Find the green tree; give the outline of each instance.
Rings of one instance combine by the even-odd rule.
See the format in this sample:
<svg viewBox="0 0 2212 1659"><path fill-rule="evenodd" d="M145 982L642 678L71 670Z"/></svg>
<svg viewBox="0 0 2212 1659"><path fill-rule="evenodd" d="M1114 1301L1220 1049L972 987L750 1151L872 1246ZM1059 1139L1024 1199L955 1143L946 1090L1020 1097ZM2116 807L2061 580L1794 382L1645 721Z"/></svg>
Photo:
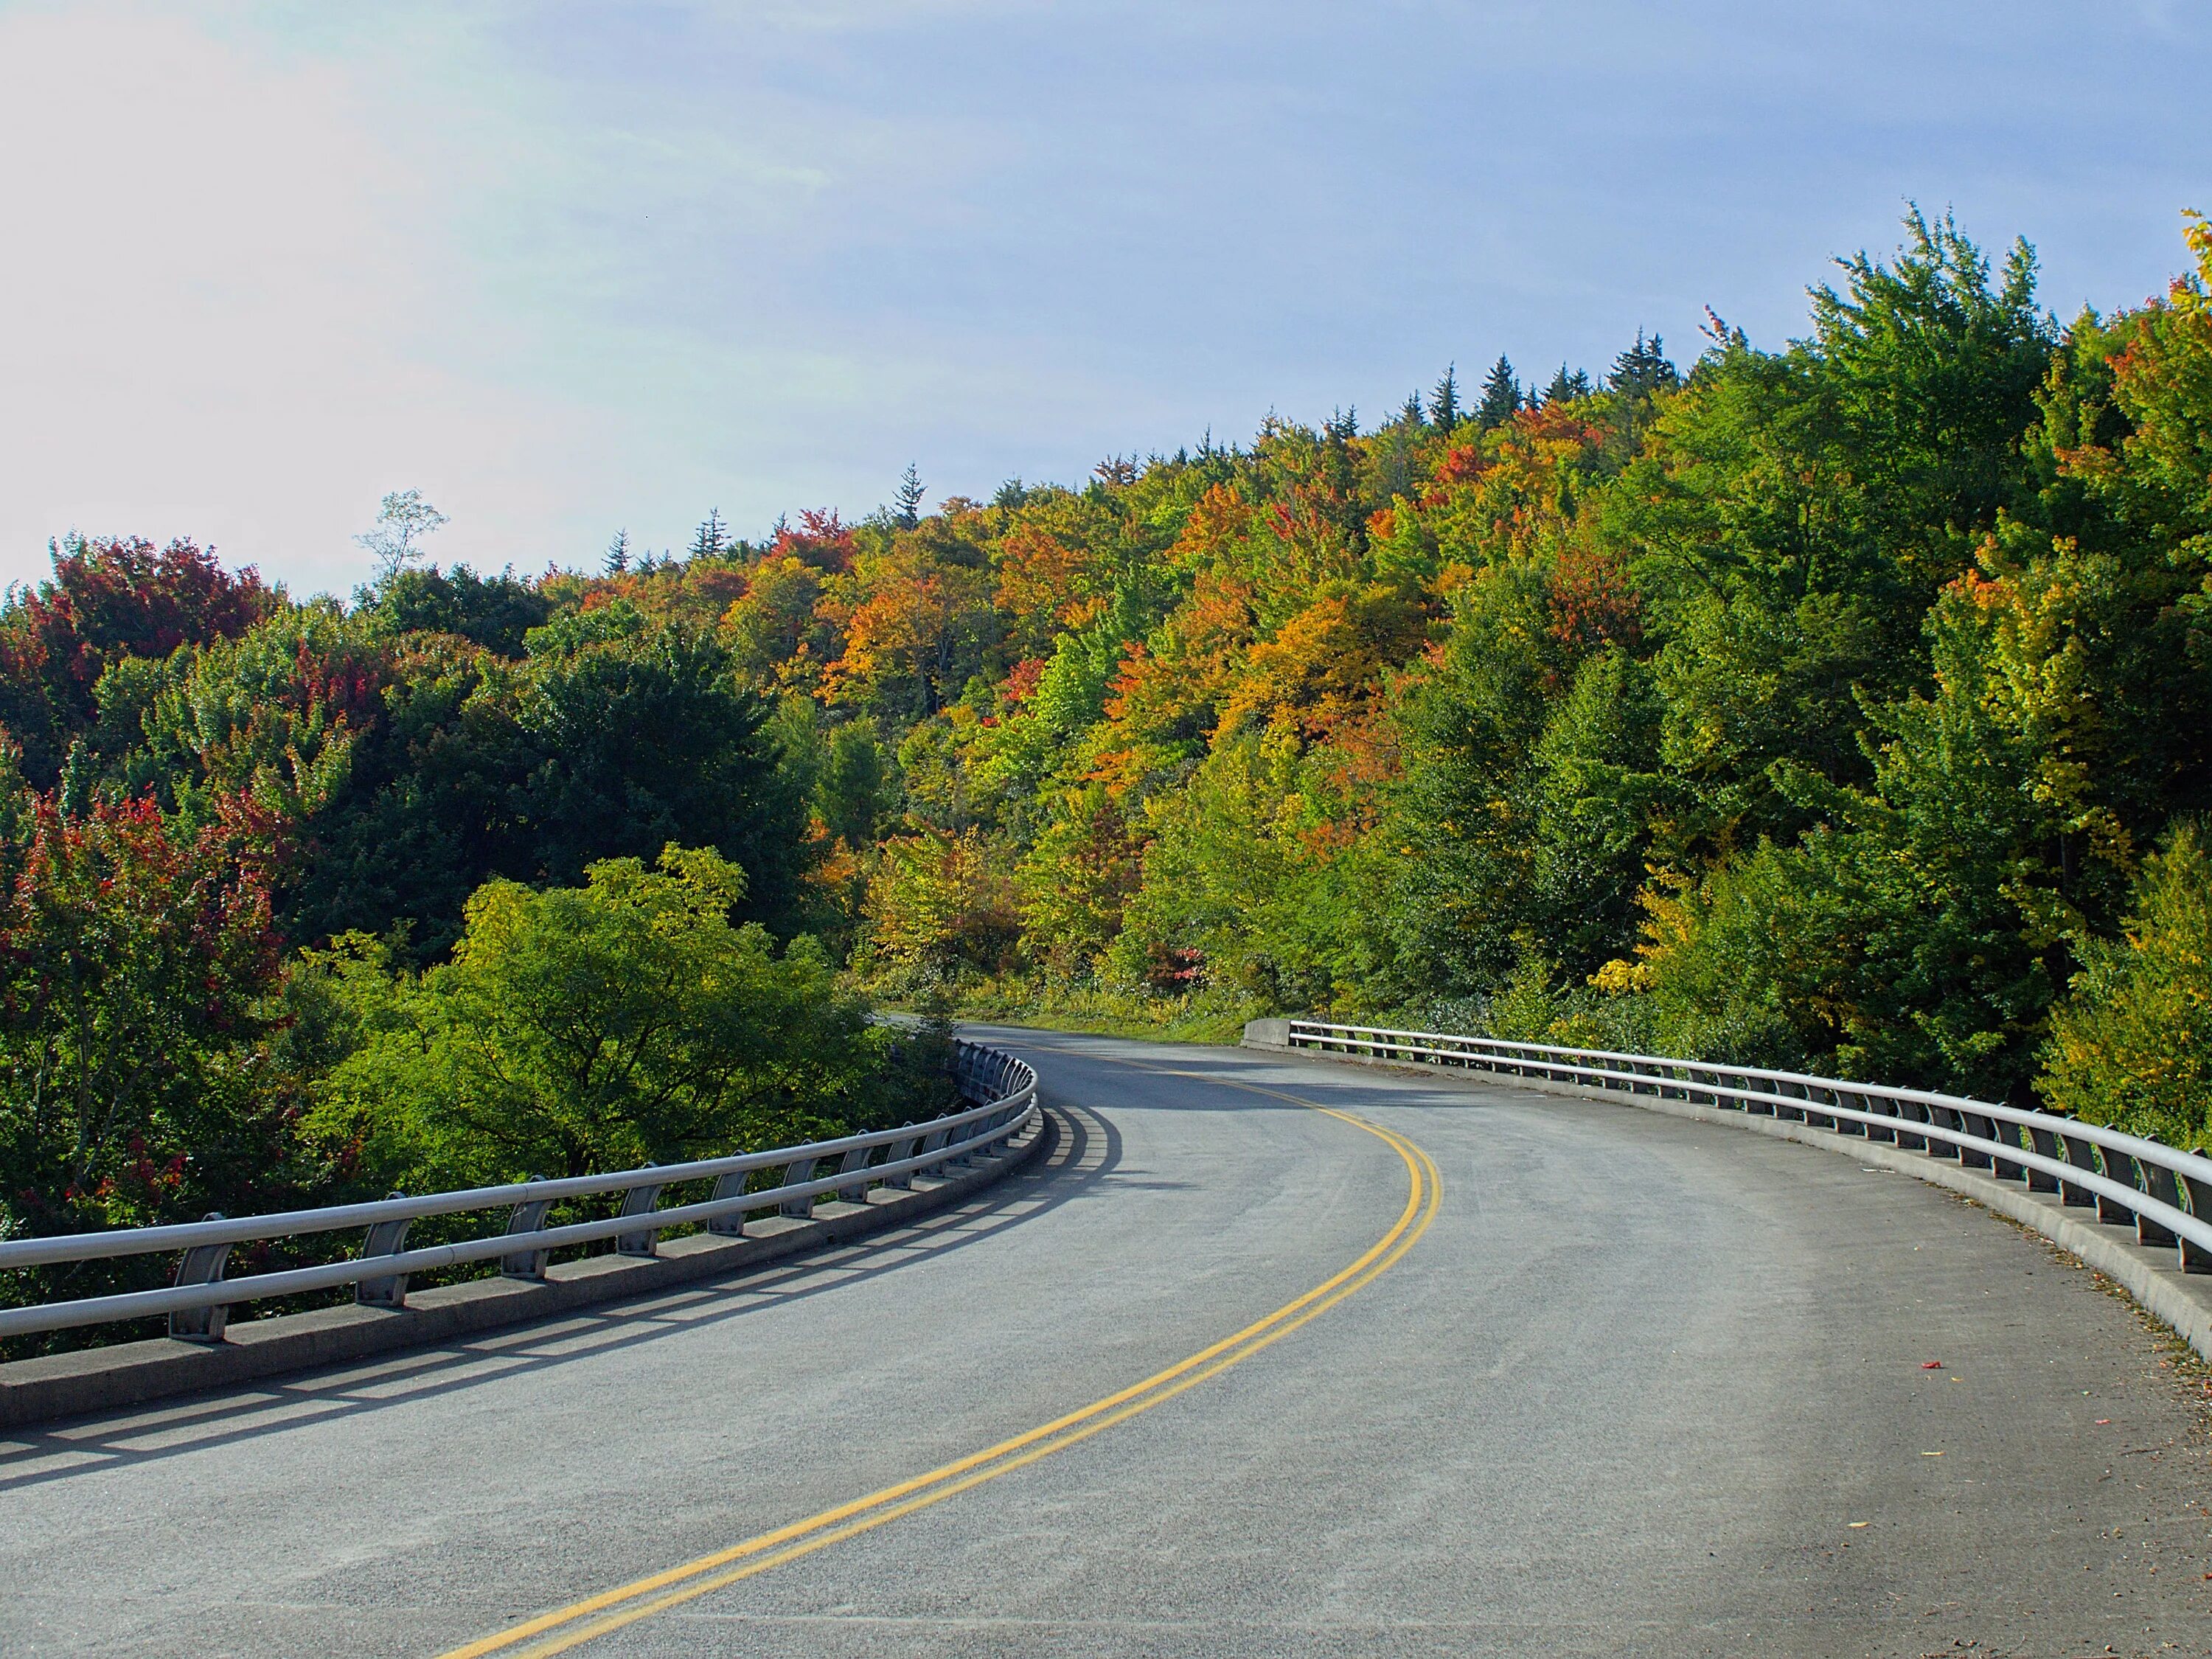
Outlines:
<svg viewBox="0 0 2212 1659"><path fill-rule="evenodd" d="M1546 407L1571 403L1592 395L1593 387L1586 371L1577 369L1571 372L1564 362L1542 395L1541 404Z"/></svg>
<svg viewBox="0 0 2212 1659"><path fill-rule="evenodd" d="M792 915L803 870L804 805L782 775L765 732L769 704L738 685L727 653L711 639L649 623L633 609L617 605L556 620L533 633L516 717L538 756L522 796L528 868L512 872L538 880L575 881L592 861L609 856L644 856L667 842L714 847L747 872L750 913L772 922Z"/></svg>
<svg viewBox="0 0 2212 1659"><path fill-rule="evenodd" d="M1640 328L1632 347L1617 356L1606 383L1608 390L1631 402L1647 403L1658 392L1674 390L1680 383L1680 375L1674 363L1665 355L1662 337L1655 332L1647 341Z"/></svg>
<svg viewBox="0 0 2212 1659"><path fill-rule="evenodd" d="M2212 861L2200 826L2184 819L2146 860L2121 939L2087 941L2069 996L2055 1012L2036 1087L2051 1105L2093 1122L2111 1124L2184 1147L2201 1147L2212 1139Z"/></svg>
<svg viewBox="0 0 2212 1659"><path fill-rule="evenodd" d="M1612 543L1630 555L1661 645L1656 668L1667 706L1664 757L1695 805L1668 859L1719 857L1766 834L1787 840L1811 821L1803 807L1775 791L1769 768L1784 759L1838 784L1867 782L1861 703L1889 701L1928 681L1921 622L1937 592L1964 572L2004 507L2024 500L2023 442L2053 343L2034 301L2034 260L2022 244L1996 280L1981 253L1948 222L1911 214L1902 252L1887 265L1862 254L1844 262L1844 288L1814 290L1814 334L1774 355L1727 336L1702 360L1686 390L1663 401L1638 457L1603 498L1601 514Z"/></svg>
<svg viewBox="0 0 2212 1659"><path fill-rule="evenodd" d="M401 569L356 599L356 607L376 630L394 637L414 632L437 632L459 635L510 659L523 656L527 631L549 621L553 606L542 591L507 573L482 578L464 564L444 573L435 567Z"/></svg>
<svg viewBox="0 0 2212 1659"><path fill-rule="evenodd" d="M1486 377L1475 410L1475 420L1486 430L1506 424L1522 406L1522 389L1508 359L1502 354Z"/></svg>
<svg viewBox="0 0 2212 1659"><path fill-rule="evenodd" d="M688 550L689 556L695 560L720 558L729 550L730 541L726 528L720 520L718 508L711 508L707 519L698 526Z"/></svg>
<svg viewBox="0 0 2212 1659"><path fill-rule="evenodd" d="M1402 850L1390 921L1414 981L1460 993L1482 988L1504 975L1521 951L1529 917L1536 840L1532 754L1550 719L1550 701L1568 654L1547 626L1544 574L1532 564L1498 564L1482 571L1456 595L1453 626L1434 665L1413 687L1399 712L1406 758L1390 831Z"/></svg>
<svg viewBox="0 0 2212 1659"><path fill-rule="evenodd" d="M903 471L894 497L894 520L899 528L908 531L919 529L921 520L920 508L926 493L915 464L910 462Z"/></svg>
<svg viewBox="0 0 2212 1659"><path fill-rule="evenodd" d="M1432 392L1429 407L1429 422L1448 435L1465 414L1460 402L1455 363L1449 365ZM1418 417L1418 402L1409 400Z"/></svg>
<svg viewBox="0 0 2212 1659"><path fill-rule="evenodd" d="M357 1021L358 1047L332 1072L312 1122L318 1133L358 1146L364 1169L401 1187L589 1173L768 1144L810 1128L834 1128L866 1109L875 1060L861 1005L839 991L826 957L803 938L779 956L764 929L730 921L746 886L742 871L711 850L668 847L653 867L630 858L593 863L583 886L538 890L496 880L473 895L452 959L418 975L389 971L376 941L355 934L309 962Z"/></svg>
<svg viewBox="0 0 2212 1659"><path fill-rule="evenodd" d="M893 807L892 790L883 750L870 721L853 719L831 729L811 790L815 809L830 833L856 850L872 845Z"/></svg>

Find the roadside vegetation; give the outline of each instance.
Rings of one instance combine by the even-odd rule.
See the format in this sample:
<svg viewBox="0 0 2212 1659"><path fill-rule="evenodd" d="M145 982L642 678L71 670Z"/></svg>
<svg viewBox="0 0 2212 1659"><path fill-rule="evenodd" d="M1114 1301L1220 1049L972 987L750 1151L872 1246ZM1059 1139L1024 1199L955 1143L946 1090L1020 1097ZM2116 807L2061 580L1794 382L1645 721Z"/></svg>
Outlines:
<svg viewBox="0 0 2212 1659"><path fill-rule="evenodd" d="M1809 1068L2056 1106L2197 1145L2212 1131L2212 229L2188 222L2191 276L2129 309L2058 321L2040 308L2027 246L1992 260L1946 222L1912 215L1896 252L1842 260L1798 342L1756 343L1716 316L1687 365L1640 335L1601 372L1447 374L1382 419L1269 420L1249 441L1109 459L1087 479L936 504L911 470L890 504L857 521L814 510L741 541L711 514L686 550L653 554L618 536L591 573L480 574L431 560L440 515L410 492L368 536L380 574L349 599L296 599L190 543L71 538L0 616L0 1228L40 1232L181 1218L518 1174L585 1171L915 1114L930 1085L867 1016L871 1002L1218 1040L1261 1013L1322 1012Z"/></svg>

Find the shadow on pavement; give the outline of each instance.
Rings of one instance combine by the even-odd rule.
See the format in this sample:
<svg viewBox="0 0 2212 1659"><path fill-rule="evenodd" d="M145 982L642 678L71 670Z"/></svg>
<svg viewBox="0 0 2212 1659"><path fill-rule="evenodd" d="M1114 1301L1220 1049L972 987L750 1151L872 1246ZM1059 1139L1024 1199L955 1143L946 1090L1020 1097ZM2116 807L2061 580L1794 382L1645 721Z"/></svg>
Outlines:
<svg viewBox="0 0 2212 1659"><path fill-rule="evenodd" d="M0 1435L0 1492L281 1433L289 1429L441 1397L580 1358L628 1349L676 1333L726 1322L762 1309L793 1305L836 1288L879 1277L994 1237L1083 1195L1111 1176L1123 1156L1120 1133L1096 1113L1056 1103L1046 1115L1054 1141L1041 1162L968 1200L893 1231L798 1258L744 1277L701 1285L477 1337L142 1408Z"/></svg>

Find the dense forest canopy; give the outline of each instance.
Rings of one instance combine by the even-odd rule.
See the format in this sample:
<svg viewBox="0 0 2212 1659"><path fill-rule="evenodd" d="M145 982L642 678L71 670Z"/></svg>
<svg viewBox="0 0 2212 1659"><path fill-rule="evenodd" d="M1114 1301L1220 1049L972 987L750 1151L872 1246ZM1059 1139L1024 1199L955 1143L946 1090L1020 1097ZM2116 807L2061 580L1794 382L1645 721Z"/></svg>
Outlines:
<svg viewBox="0 0 2212 1659"><path fill-rule="evenodd" d="M1346 409L1316 428L1272 417L1248 443L1108 459L1087 480L927 503L918 476L863 520L807 510L748 543L710 516L682 556L640 555L618 536L594 572L485 575L426 560L420 497L397 497L379 578L346 601L295 599L188 543L72 538L0 614L0 1174L9 1226L144 1220L382 1181L668 1154L712 1139L738 1114L884 1110L863 997L1218 1033L1264 1012L1395 1012L1493 1030L1916 1082L2204 1138L2212 981L2212 230L2190 221L2193 275L2135 308L2058 322L2040 308L2026 245L1993 262L1944 221L1911 215L1893 254L1841 260L1801 340L1763 346L1715 318L1686 369L1640 333L1600 374L1560 366L1539 391L1501 356L1471 391L1451 371L1376 424Z"/></svg>

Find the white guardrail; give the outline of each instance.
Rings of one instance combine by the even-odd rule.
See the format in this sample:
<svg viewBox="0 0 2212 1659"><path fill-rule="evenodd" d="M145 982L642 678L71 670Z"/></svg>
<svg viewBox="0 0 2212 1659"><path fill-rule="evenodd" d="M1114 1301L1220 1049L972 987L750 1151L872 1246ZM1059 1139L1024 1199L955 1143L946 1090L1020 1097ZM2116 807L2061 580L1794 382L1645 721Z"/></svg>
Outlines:
<svg viewBox="0 0 2212 1659"><path fill-rule="evenodd" d="M1289 1020L1288 1046L1400 1062L1456 1066L1597 1090L1641 1093L1775 1117L1927 1153L2061 1197L2065 1206L2094 1206L2100 1221L2134 1224L2141 1244L2175 1249L2183 1272L2212 1274L2212 1158L2065 1116L1927 1091L1758 1068L1447 1034Z"/></svg>
<svg viewBox="0 0 2212 1659"><path fill-rule="evenodd" d="M742 1237L747 1214L763 1210L810 1217L815 1199L832 1193L859 1200L872 1182L896 1188L1006 1143L1036 1116L1037 1076L1024 1061L984 1046L956 1041L953 1073L965 1097L983 1103L923 1124L723 1158L573 1178L550 1179L231 1219L215 1214L200 1222L0 1242L0 1269L179 1251L182 1256L172 1286L0 1310L0 1337L167 1314L173 1336L220 1341L231 1304L355 1285L361 1304L403 1307L408 1275L496 1259L505 1277L542 1279L551 1252L612 1237L619 1255L653 1256L661 1231L697 1224L722 1237ZM235 1244L357 1228L367 1229L363 1249L353 1259L226 1279L222 1273ZM404 1246L409 1224L423 1218L507 1207L505 1229L478 1238L412 1249ZM543 1224L549 1207L562 1200L621 1193L618 1215L551 1227ZM712 1179L716 1183L706 1200L659 1208L665 1188ZM754 1171L781 1167L781 1181L765 1190L745 1190ZM817 1175L817 1168L835 1159L835 1170Z"/></svg>

